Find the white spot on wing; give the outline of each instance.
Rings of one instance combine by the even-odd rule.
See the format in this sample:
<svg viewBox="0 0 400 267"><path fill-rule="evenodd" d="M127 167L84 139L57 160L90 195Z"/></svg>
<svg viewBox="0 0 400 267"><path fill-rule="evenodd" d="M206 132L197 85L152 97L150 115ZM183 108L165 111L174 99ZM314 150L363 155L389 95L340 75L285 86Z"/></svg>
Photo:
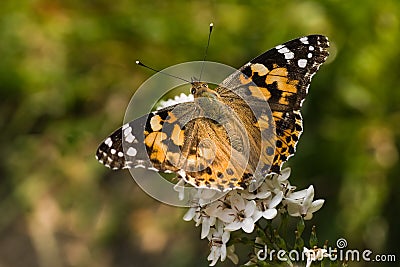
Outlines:
<svg viewBox="0 0 400 267"><path fill-rule="evenodd" d="M298 62L298 66L301 68L305 68L307 64L307 60L305 59L299 59Z"/></svg>
<svg viewBox="0 0 400 267"><path fill-rule="evenodd" d="M125 137L129 135L132 131L132 129L130 126L124 129L124 135Z"/></svg>
<svg viewBox="0 0 400 267"><path fill-rule="evenodd" d="M286 59L290 59L294 58L294 53L292 52L286 47L282 45L280 49L278 49L278 52L282 54L284 54L285 58Z"/></svg>
<svg viewBox="0 0 400 267"><path fill-rule="evenodd" d="M153 167L149 167L148 170L159 172L159 169Z"/></svg>
<svg viewBox="0 0 400 267"><path fill-rule="evenodd" d="M288 47L282 46L282 48L278 50L278 52L283 54L291 51L287 48Z"/></svg>
<svg viewBox="0 0 400 267"><path fill-rule="evenodd" d="M120 157L123 157L124 156L123 152L120 151L120 153L119 151L117 155Z"/></svg>
<svg viewBox="0 0 400 267"><path fill-rule="evenodd" d="M145 165L141 164L137 164L133 167L136 168L145 168Z"/></svg>
<svg viewBox="0 0 400 267"><path fill-rule="evenodd" d="M293 59L294 57L294 53L293 52L289 52L284 54L286 60L287 59Z"/></svg>
<svg viewBox="0 0 400 267"><path fill-rule="evenodd" d="M314 50L314 47L313 46L309 46L309 50L312 51Z"/></svg>
<svg viewBox="0 0 400 267"><path fill-rule="evenodd" d="M303 44L309 44L308 39L307 37L303 37L299 39Z"/></svg>
<svg viewBox="0 0 400 267"><path fill-rule="evenodd" d="M110 153L111 151L111 154L115 154L116 152L116 150L115 149L111 149Z"/></svg>
<svg viewBox="0 0 400 267"><path fill-rule="evenodd" d="M135 137L130 133L125 137L125 141L131 143L135 140Z"/></svg>
<svg viewBox="0 0 400 267"><path fill-rule="evenodd" d="M137 160L135 163L134 168L146 168L145 163L143 160Z"/></svg>
<svg viewBox="0 0 400 267"><path fill-rule="evenodd" d="M312 58L312 53L308 53L307 57L310 58Z"/></svg>
<svg viewBox="0 0 400 267"><path fill-rule="evenodd" d="M137 150L135 148L131 147L129 147L126 153L128 153L126 154L133 157L136 156L137 152Z"/></svg>
<svg viewBox="0 0 400 267"><path fill-rule="evenodd" d="M103 142L109 147L111 147L113 143L110 137L109 137Z"/></svg>

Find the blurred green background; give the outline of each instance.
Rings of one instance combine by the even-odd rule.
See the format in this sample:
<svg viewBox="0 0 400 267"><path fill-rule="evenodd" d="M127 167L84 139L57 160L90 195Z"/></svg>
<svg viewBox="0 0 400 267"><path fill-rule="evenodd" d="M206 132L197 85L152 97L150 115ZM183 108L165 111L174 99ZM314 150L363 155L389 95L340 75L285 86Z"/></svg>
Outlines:
<svg viewBox="0 0 400 267"><path fill-rule="evenodd" d="M400 59L400 1L377 1L160 1L101 0L97 1L2 0L0 12L0 141L0 266L40 266L47 267L70 266L207 266L208 240L200 240L200 229L194 227L194 223L181 220L186 209L170 207L159 203L148 196L134 183L127 171L113 172L96 162L94 155L97 146L109 133L122 124L125 108L135 90L154 73L135 65L137 58L157 68L164 68L175 64L202 59L207 38L209 22L214 22L215 26L207 60L220 62L237 68L268 49L290 39L313 33L326 34L331 40L331 56L315 77L303 109L305 131L298 146L297 154L286 165L292 167L291 182L301 188L314 184L317 198L327 199L325 205L307 225L308 233L313 224L317 225L320 244L327 239L332 246L339 237L347 238L349 248L370 249L376 253L397 254L398 263L382 263L375 266L399 266L400 186L399 150L400 142L400 90L399 85ZM230 260L218 266L231 266ZM353 262L350 266L365 266Z"/></svg>

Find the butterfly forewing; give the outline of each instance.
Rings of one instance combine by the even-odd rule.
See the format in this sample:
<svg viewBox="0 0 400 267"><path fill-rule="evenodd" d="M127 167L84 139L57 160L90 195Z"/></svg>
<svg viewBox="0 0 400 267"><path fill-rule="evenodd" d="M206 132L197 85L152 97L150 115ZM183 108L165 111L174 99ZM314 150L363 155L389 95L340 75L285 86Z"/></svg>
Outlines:
<svg viewBox="0 0 400 267"><path fill-rule="evenodd" d="M239 69L239 71L230 76L222 83L225 88L231 88L241 96L252 96L256 99L262 97L267 99L272 112L276 130L276 147L271 172L279 173L284 162L295 153L295 149L303 127L300 109L306 95L313 76L325 61L328 55L329 42L325 36L317 35L312 35L299 38L277 46L252 60ZM254 89L254 84L258 87Z"/></svg>

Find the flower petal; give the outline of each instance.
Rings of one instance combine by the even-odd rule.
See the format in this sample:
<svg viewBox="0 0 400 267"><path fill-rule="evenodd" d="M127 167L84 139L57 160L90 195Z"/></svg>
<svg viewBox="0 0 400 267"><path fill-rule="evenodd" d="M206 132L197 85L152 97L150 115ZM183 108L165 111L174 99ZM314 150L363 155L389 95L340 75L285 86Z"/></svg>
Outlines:
<svg viewBox="0 0 400 267"><path fill-rule="evenodd" d="M319 210L323 205L325 201L326 200L320 199L313 201L309 210L309 212L313 213Z"/></svg>
<svg viewBox="0 0 400 267"><path fill-rule="evenodd" d="M248 218L246 217L251 217L256 209L256 202L253 200L250 201L249 200L245 207L244 212L245 217Z"/></svg>
<svg viewBox="0 0 400 267"><path fill-rule="evenodd" d="M278 177L278 181L282 182L288 179L291 173L291 168L287 167L288 168L283 169Z"/></svg>
<svg viewBox="0 0 400 267"><path fill-rule="evenodd" d="M188 221L192 220L194 217L196 213L197 209L198 208L190 208L186 213L183 218L183 220Z"/></svg>
<svg viewBox="0 0 400 267"><path fill-rule="evenodd" d="M231 231L235 231L241 228L242 227L242 223L237 221L233 221L235 222L230 223L225 226L224 230Z"/></svg>
<svg viewBox="0 0 400 267"><path fill-rule="evenodd" d="M277 211L274 207L273 209L269 209L263 212L262 215L265 219L271 219L275 218L277 214Z"/></svg>
<svg viewBox="0 0 400 267"><path fill-rule="evenodd" d="M287 210L290 216L297 217L301 216L300 211L301 207L302 206L298 204L293 202L287 202Z"/></svg>
<svg viewBox="0 0 400 267"><path fill-rule="evenodd" d="M201 239L203 239L208 236L208 235L210 231L210 220L203 220L201 230Z"/></svg>
<svg viewBox="0 0 400 267"><path fill-rule="evenodd" d="M208 257L207 256L207 260L212 261L209 265L210 266L214 266L217 262L221 255L221 250L219 246L212 246L210 249L210 253Z"/></svg>
<svg viewBox="0 0 400 267"><path fill-rule="evenodd" d="M237 213L237 212L231 209L222 209L218 214L218 219L225 223L232 223L234 220Z"/></svg>
<svg viewBox="0 0 400 267"><path fill-rule="evenodd" d="M222 239L223 244L225 244L229 241L230 237L230 232L228 231L224 231L222 235L221 241Z"/></svg>
<svg viewBox="0 0 400 267"><path fill-rule="evenodd" d="M247 218L243 220L241 224L241 228L242 228L244 232L249 233L253 232L254 228L254 220L253 222L252 218Z"/></svg>
<svg viewBox="0 0 400 267"><path fill-rule="evenodd" d="M311 213L307 213L305 216L303 213L303 219L306 220L311 220L313 216L313 214Z"/></svg>
<svg viewBox="0 0 400 267"><path fill-rule="evenodd" d="M231 203L232 209L234 209L238 211L240 211L244 210L246 205L245 204L245 199L237 193L235 192L237 191L232 191L232 193L229 198Z"/></svg>
<svg viewBox="0 0 400 267"><path fill-rule="evenodd" d="M303 199L306 197L307 193L307 189L305 189L295 192L290 193L287 197L286 195L286 199L298 200Z"/></svg>
<svg viewBox="0 0 400 267"><path fill-rule="evenodd" d="M314 190L313 185L310 185L306 192L306 195L303 202L303 206L307 207L308 210L308 207L311 207L311 204L314 197Z"/></svg>
<svg viewBox="0 0 400 267"><path fill-rule="evenodd" d="M268 206L270 208L274 208L279 204L280 204L283 198L283 193L281 190L279 193L274 196Z"/></svg>
<svg viewBox="0 0 400 267"><path fill-rule="evenodd" d="M253 221L256 222L263 216L263 212L257 209L258 210L255 210L252 216Z"/></svg>
<svg viewBox="0 0 400 267"><path fill-rule="evenodd" d="M227 253L226 248L226 244L222 244L224 245L221 245L220 250L221 250L221 254L220 258L221 256L221 261L224 261L226 259Z"/></svg>

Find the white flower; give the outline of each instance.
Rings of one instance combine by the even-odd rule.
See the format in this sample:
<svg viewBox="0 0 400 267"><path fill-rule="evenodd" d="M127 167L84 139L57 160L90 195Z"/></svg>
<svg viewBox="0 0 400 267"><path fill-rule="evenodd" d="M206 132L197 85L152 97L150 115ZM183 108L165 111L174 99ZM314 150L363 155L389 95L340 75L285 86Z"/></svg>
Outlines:
<svg viewBox="0 0 400 267"><path fill-rule="evenodd" d="M200 206L196 206L198 207L191 207L186 213L183 218L185 221L189 221L193 219L196 223L198 221L200 217L200 213L201 209Z"/></svg>
<svg viewBox="0 0 400 267"><path fill-rule="evenodd" d="M222 223L218 222L215 226L215 228L211 228L209 233L207 237L210 241L211 248L210 249L210 253L207 259L211 261L210 266L214 266L218 260L219 259L221 259L221 262L225 260L227 256L227 249L226 244L229 240L230 236L230 232L228 231L224 231L224 227ZM230 253L232 254L233 253L232 249L230 249Z"/></svg>
<svg viewBox="0 0 400 267"><path fill-rule="evenodd" d="M209 234L210 228L211 226L215 225L216 221L216 217L212 216L211 217L207 211L211 212L212 209L217 208L216 204L212 205L209 205L205 207L195 206L196 207L191 207L184 216L183 218L186 222L192 220L196 222L196 227L200 225L201 223L201 239L203 239Z"/></svg>
<svg viewBox="0 0 400 267"><path fill-rule="evenodd" d="M286 195L287 193L295 190L295 187L290 185L289 181L288 180L289 176L290 176L291 170L290 168L286 168L282 170L280 174L269 174L265 180L264 184L265 183L269 189L269 190L275 194L277 194L281 191Z"/></svg>
<svg viewBox="0 0 400 267"><path fill-rule="evenodd" d="M243 229L247 233L251 233L254 229L254 225L255 221L252 217L256 208L256 202L253 200L246 200L235 191L232 191L229 195L230 204L231 208L227 209L224 209L220 212L219 217L226 225L225 230L231 231L235 231L239 229Z"/></svg>
<svg viewBox="0 0 400 267"><path fill-rule="evenodd" d="M175 96L174 99L163 100L159 101L158 105L157 110L171 106L177 104L181 103L190 102L194 100L194 98L192 94L187 95L183 93L182 92L179 96Z"/></svg>
<svg viewBox="0 0 400 267"><path fill-rule="evenodd" d="M264 199L265 200L260 200L256 202L256 209L254 212L253 217L254 221L257 221L262 217L266 219L273 219L277 214L278 213L276 208L275 207L280 204L283 198L283 192L280 191L279 193L272 198Z"/></svg>
<svg viewBox="0 0 400 267"><path fill-rule="evenodd" d="M287 206L288 213L292 216L297 217L302 216L306 221L312 218L314 212L318 211L324 203L324 199L320 199L313 201L314 195L314 189L312 185L307 189L289 194L284 201Z"/></svg>
<svg viewBox="0 0 400 267"><path fill-rule="evenodd" d="M184 185L188 184L182 179L180 179L173 187L174 191L178 192L178 199L182 202L186 196L189 200L188 201L194 205L198 205L202 206L211 202L223 196L223 194L215 190L210 189L206 188L197 189L193 187L187 187Z"/></svg>
<svg viewBox="0 0 400 267"><path fill-rule="evenodd" d="M196 192L192 198L193 198L193 201L197 201L198 204L202 206L211 203L211 206L214 201L222 196L224 196L219 192L212 189L202 188L194 191L195 192Z"/></svg>
<svg viewBox="0 0 400 267"><path fill-rule="evenodd" d="M253 192L249 192L249 190L245 190L239 191L241 196L249 200L258 199L264 199L268 198L271 194L271 192L267 184L265 183L264 183L254 191Z"/></svg>
<svg viewBox="0 0 400 267"><path fill-rule="evenodd" d="M304 246L303 253L306 255L307 259L306 267L310 267L313 261L322 260L323 260L324 257L330 257L331 255L327 253L327 251L326 249L316 248L312 249L308 249L305 247Z"/></svg>
<svg viewBox="0 0 400 267"><path fill-rule="evenodd" d="M196 226L201 225L201 238L207 238L210 242L210 253L207 258L210 262L210 266L214 266L219 260L223 261L227 258L231 259L233 263L237 264L239 260L237 255L234 253L235 249L234 245L227 246L230 236L230 232L241 229L247 233L252 233L256 223L260 218L264 218L268 220L274 219L278 213L277 206L280 209L286 209L291 216L299 217L300 216L307 220L312 218L313 214L322 207L324 200L313 200L314 196L314 189L312 185L306 189L295 192L296 187L290 185L288 180L291 171L290 168L286 168L279 174L269 174L261 185L254 191L250 193L249 189L243 190L234 190L219 196L215 190L200 189L196 191L191 191L189 200L193 205L187 212L183 219L187 221L192 220L196 222ZM307 257L307 267L314 261L327 256L326 250L320 249L309 250L305 248L304 252ZM182 182L176 185L175 190L179 192L179 198L184 199L187 195ZM246 265L253 264L257 262L255 255ZM256 243L261 241L257 236Z"/></svg>
<svg viewBox="0 0 400 267"><path fill-rule="evenodd" d="M210 227L214 225L216 221L216 217L204 216L201 225L202 223L201 235L201 239L203 239L209 234L210 228Z"/></svg>

